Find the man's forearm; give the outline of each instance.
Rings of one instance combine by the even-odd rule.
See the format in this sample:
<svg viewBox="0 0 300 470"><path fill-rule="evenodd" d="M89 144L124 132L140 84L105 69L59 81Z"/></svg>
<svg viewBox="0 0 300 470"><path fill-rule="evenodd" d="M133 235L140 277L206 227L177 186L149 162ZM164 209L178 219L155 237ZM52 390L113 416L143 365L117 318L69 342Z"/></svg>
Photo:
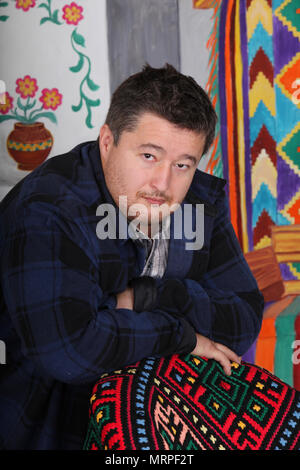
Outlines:
<svg viewBox="0 0 300 470"><path fill-rule="evenodd" d="M221 364L226 374L230 376L231 370L231 361L240 362L240 358L237 354L227 347L219 343L217 343L198 333L195 333L196 337L196 346L191 352L191 354L208 358L214 359ZM121 293L117 294L117 308L123 308L134 309L134 288L129 287ZM147 287L151 286L156 289L155 282L150 283L148 279L139 278L138 283L131 283L136 286L138 285L141 292L136 289L136 293L139 295L141 303L143 296L143 286ZM174 298L176 292L172 291L170 295ZM178 287L178 282L172 286L174 287ZM157 292L153 297L157 298Z"/></svg>
<svg viewBox="0 0 300 470"><path fill-rule="evenodd" d="M134 285L134 291L141 299L143 294L149 299L150 295L146 290L153 289L157 290L151 296L156 300L150 310L156 309L162 311L167 312L176 317L182 317L193 327L196 332L218 343L222 343L234 351L240 356L246 352L255 340L260 330L264 303L263 298L259 290L254 288L248 292L235 292L231 290L212 289L211 287L203 286L201 282L189 279L182 280L176 279L157 279L151 286L142 276Z"/></svg>
<svg viewBox="0 0 300 470"><path fill-rule="evenodd" d="M184 283L190 296L193 301L193 306L186 315L186 319L194 327L196 331L208 337L214 341L222 343L236 352L239 356L244 354L251 346L259 333L261 326L264 304L264 299L258 288L248 292L238 292L226 290L216 289L200 285L202 283L192 280L185 280Z"/></svg>

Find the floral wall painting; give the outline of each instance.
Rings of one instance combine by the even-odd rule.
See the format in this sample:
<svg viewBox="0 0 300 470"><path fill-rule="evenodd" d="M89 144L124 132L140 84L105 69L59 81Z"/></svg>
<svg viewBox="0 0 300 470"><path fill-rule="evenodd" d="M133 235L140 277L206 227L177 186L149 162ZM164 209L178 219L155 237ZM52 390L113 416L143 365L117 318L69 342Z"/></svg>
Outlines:
<svg viewBox="0 0 300 470"><path fill-rule="evenodd" d="M10 133L7 139L7 149L9 154L18 164L19 170L32 170L46 159L50 152L53 145L53 138L51 133L39 119L46 118L55 123L57 122L54 112L62 102L62 97L57 88L50 89L44 88L41 93L38 104L37 99L38 86L36 79L27 75L23 78L16 79L16 94L20 95L16 98L16 104L14 107L14 99L7 90L4 104L0 104L0 123L6 120L16 120L14 128Z"/></svg>
<svg viewBox="0 0 300 470"><path fill-rule="evenodd" d="M0 0L0 41L7 46L1 51L0 65L0 200L23 177L47 159L70 150L80 142L97 139L100 127L105 119L110 99L109 73L106 28L106 0L8 0L4 1Z"/></svg>
<svg viewBox="0 0 300 470"><path fill-rule="evenodd" d="M91 79L91 61L88 55L83 53L81 49L86 47L84 35L78 33L77 28L72 31L70 39L73 50L77 56L78 61L76 65L69 67L70 70L74 73L79 73L84 67L86 61L88 68L86 75L81 80L79 86L79 92L80 98L78 104L71 107L74 112L79 112L84 105L86 108L86 113L87 113L85 122L87 127L92 128L93 126L91 121L92 115L92 107L96 107L100 105L100 98L93 99L86 94L83 90L85 84L90 91L95 92L101 87ZM15 7L26 12L35 7L42 9L44 15L40 20L40 25L44 25L47 21L59 26L65 25L76 26L84 19L83 11L83 7L74 2L65 5L59 10L58 8L54 9L52 3L53 0L37 1L39 0L16 0ZM6 1L3 5L7 5Z"/></svg>
<svg viewBox="0 0 300 470"><path fill-rule="evenodd" d="M83 90L85 83L90 91L97 91L100 87L90 78L91 70L91 61L89 57L82 52L80 48L85 48L85 37L78 33L76 27L71 34L71 42L73 50L77 55L78 61L76 65L70 67L70 70L74 73L79 73L84 67L86 61L88 68L87 74L81 80L79 88L80 99L78 105L73 105L71 109L75 112L79 112L84 105L85 105L87 114L85 122L88 128L92 128L93 126L91 121L92 113L92 107L96 107L100 105L100 99L91 99ZM48 16L44 16L40 21L41 25L48 21L55 23L53 24L62 25L65 21L68 25L77 26L80 21L84 18L83 13L83 7L73 2L62 7L62 21L59 21L60 10L56 9L53 11L51 6L52 0L47 0L47 3L41 3L37 6L46 10ZM24 2L26 0L20 0Z"/></svg>

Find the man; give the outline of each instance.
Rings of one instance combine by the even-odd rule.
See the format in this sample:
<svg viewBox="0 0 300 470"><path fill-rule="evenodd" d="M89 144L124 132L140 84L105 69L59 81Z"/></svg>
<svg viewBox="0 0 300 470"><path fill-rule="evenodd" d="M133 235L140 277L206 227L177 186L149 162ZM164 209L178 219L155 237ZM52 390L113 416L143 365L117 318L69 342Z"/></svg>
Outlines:
<svg viewBox="0 0 300 470"><path fill-rule="evenodd" d="M0 442L3 449L81 449L88 420L88 404L92 387L101 374L128 365L148 356L161 357L176 353L189 353L217 360L230 375L231 361L239 361L258 335L262 320L263 299L243 256L229 219L224 189L225 181L197 170L202 155L206 153L213 140L216 120L215 112L207 96L194 80L179 73L171 65L155 70L149 66L126 80L114 93L105 124L101 127L99 141L83 143L67 154L50 159L21 181L3 200L0 207L1 231L1 338L6 344L7 364L1 367L0 404ZM202 246L188 250L191 239L183 230L181 237L175 236L179 226L186 225L186 219L195 233L202 228L205 232ZM197 219L198 207L204 207L204 219ZM116 216L106 217L112 207ZM169 220L169 238L167 233L165 220ZM176 215L182 209L182 223ZM184 218L186 207L189 217Z"/></svg>

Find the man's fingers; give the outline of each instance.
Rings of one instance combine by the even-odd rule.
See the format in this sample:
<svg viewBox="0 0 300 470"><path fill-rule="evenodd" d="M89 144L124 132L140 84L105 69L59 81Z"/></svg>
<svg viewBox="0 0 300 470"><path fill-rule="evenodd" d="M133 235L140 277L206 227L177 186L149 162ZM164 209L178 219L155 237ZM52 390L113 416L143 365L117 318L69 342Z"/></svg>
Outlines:
<svg viewBox="0 0 300 470"><path fill-rule="evenodd" d="M227 358L234 362L237 362L239 365L241 361L241 357L240 357L233 351L224 345L219 343L215 343L216 348L225 354Z"/></svg>
<svg viewBox="0 0 300 470"><path fill-rule="evenodd" d="M226 375L231 375L231 362L229 358L223 352L217 348L216 348L213 355L212 356L215 360L221 364Z"/></svg>
<svg viewBox="0 0 300 470"><path fill-rule="evenodd" d="M231 371L232 362L236 362L240 364L241 359L235 352L231 350L226 346L220 343L216 343L213 341L197 333L197 343L195 349L190 353L199 356L203 356L209 359L214 359L221 364L225 374L230 375Z"/></svg>
<svg viewBox="0 0 300 470"><path fill-rule="evenodd" d="M231 375L231 370L232 362L236 362L236 363L240 364L241 360L241 358L233 351L224 345L219 343L215 343L215 347L218 352L220 353L216 359L221 364L226 375Z"/></svg>

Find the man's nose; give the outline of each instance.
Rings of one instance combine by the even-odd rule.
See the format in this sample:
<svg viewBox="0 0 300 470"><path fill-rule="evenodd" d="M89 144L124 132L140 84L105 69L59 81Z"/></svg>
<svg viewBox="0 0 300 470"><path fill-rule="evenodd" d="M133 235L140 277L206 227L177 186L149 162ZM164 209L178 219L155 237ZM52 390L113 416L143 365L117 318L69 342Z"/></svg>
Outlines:
<svg viewBox="0 0 300 470"><path fill-rule="evenodd" d="M167 190L169 188L171 179L171 168L169 165L165 164L166 165L157 166L159 167L155 168L152 175L151 186L156 188L158 191L163 192Z"/></svg>

